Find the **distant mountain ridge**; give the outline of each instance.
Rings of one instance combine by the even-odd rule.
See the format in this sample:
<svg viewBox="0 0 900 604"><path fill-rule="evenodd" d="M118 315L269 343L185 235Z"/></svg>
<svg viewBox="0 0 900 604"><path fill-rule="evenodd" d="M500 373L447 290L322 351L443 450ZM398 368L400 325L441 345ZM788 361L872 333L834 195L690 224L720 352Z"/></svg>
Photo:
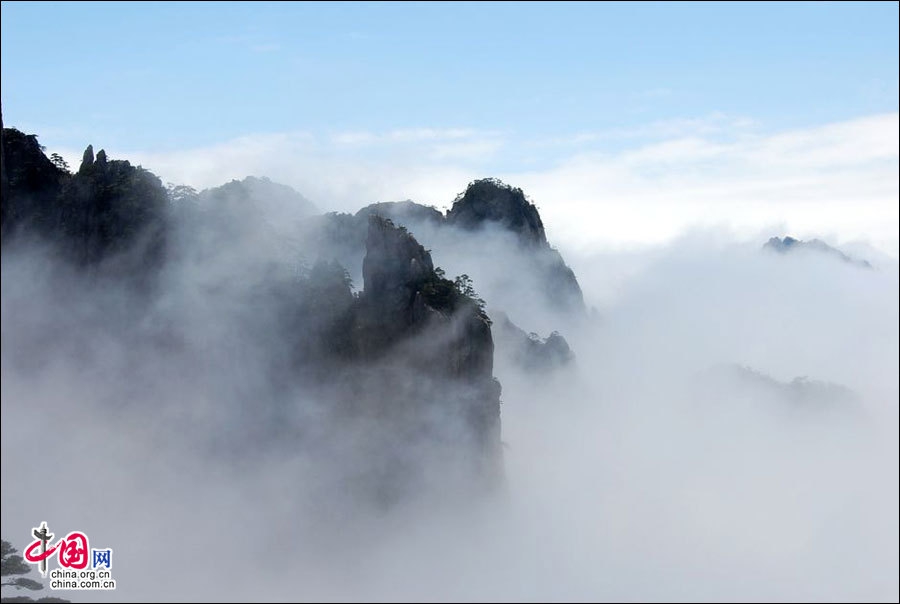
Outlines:
<svg viewBox="0 0 900 604"><path fill-rule="evenodd" d="M778 253L784 254L801 250L806 250L829 255L835 258L854 265L865 268L872 268L871 264L866 260L854 258L818 239L814 239L807 241L799 240L786 235L783 239L778 237L771 237L763 247Z"/></svg>

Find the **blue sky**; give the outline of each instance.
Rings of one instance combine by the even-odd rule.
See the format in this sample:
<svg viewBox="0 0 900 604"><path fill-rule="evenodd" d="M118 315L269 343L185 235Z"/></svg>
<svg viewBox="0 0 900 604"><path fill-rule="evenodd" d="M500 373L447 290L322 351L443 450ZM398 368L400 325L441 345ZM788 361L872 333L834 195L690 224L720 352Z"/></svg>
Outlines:
<svg viewBox="0 0 900 604"><path fill-rule="evenodd" d="M266 175L297 188L325 208L353 210L370 201L409 198L443 207L474 177L498 176L523 187L538 202L550 232L566 245L649 243L667 240L698 224L724 226L750 236L790 233L843 241L865 241L898 256L898 3L598 3L396 4L194 3L2 3L2 100L4 123L38 135L43 145L76 163L87 143L146 166L168 181L207 187L250 174ZM601 216L597 233L578 230L588 216Z"/></svg>
<svg viewBox="0 0 900 604"><path fill-rule="evenodd" d="M864 4L459 4L239 4L2 3L2 100L6 122L38 128L48 144L82 145L89 136L127 147L177 149L259 132L375 130L422 127L491 129L528 136L561 135L720 112L751 116L772 128L815 124L898 109L898 3Z"/></svg>

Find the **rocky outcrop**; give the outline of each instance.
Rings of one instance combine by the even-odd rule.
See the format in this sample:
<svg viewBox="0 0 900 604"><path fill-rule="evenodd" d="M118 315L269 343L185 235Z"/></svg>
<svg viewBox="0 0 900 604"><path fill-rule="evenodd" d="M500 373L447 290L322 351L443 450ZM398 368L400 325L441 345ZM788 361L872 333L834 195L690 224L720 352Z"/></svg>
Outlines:
<svg viewBox="0 0 900 604"><path fill-rule="evenodd" d="M463 194L459 195L446 217L434 208L409 201L377 203L364 207L354 215L333 213L312 218L304 224L305 240L310 243L310 256L336 260L351 270L355 279L362 278L365 284L364 297L382 299L388 306L371 316L394 316L394 330L398 333L419 323L419 318L428 312L423 299L416 301L415 292L431 292L436 299L455 289L430 282L425 276L432 266L431 255L421 246L408 249L406 226L445 254L464 257L471 254L471 247L477 246L480 237L492 237L481 230L493 226L501 235L485 242L486 246L514 259L501 270L488 270L479 275L479 285L494 312L502 311L510 301L522 297L543 301L546 309L557 312L563 322L586 314L583 296L575 274L548 241L537 208L526 199L523 192L493 179L472 182ZM551 368L565 366L572 355L564 338L558 334L542 339L533 339L517 328L507 330L501 321L497 335L516 332L509 347L518 364L533 368ZM371 332L370 344L390 335L391 329L387 327ZM388 266L398 258L405 258L410 266ZM364 255L363 273L353 273ZM385 278L389 273L396 281L387 285Z"/></svg>
<svg viewBox="0 0 900 604"><path fill-rule="evenodd" d="M370 392L379 392L380 406L389 401L383 415L389 426L415 426L416 438L443 444L451 456L469 459L482 477L495 478L500 468L500 384L493 376L494 347L490 322L479 304L435 270L431 256L407 230L376 214L369 218L366 255L363 269L364 289L359 298L354 331L358 361L381 367L378 378L368 377Z"/></svg>
<svg viewBox="0 0 900 604"><path fill-rule="evenodd" d="M565 338L557 332L553 332L545 339L534 333L527 333L512 322L505 313L499 312L494 315L494 328L496 335L498 353L507 356L512 362L528 372L544 373L568 366L574 362L574 356Z"/></svg>
<svg viewBox="0 0 900 604"><path fill-rule="evenodd" d="M2 228L5 245L11 234L40 237L56 246L63 257L77 266L103 266L111 274L139 276L149 268L159 266L163 256L168 215L168 199L159 179L150 172L120 160L109 160L102 149L95 159L92 145L86 148L79 171L74 176L47 158L34 135L26 135L16 129L5 129L3 133L3 152L9 191L3 196Z"/></svg>
<svg viewBox="0 0 900 604"><path fill-rule="evenodd" d="M434 233L444 229L456 229L476 234L491 227L513 235L518 247L510 252L527 258L528 270L535 272L540 291L534 292L548 303L549 307L563 313L579 315L585 312L583 294L574 273L556 249L549 244L540 215L536 207L527 200L521 189L511 187L496 179L484 179L471 182L465 191L457 197L445 217L435 208L408 201L376 203L363 208L354 215L331 214L322 219L322 248L342 261L362 253L361 244L366 233L368 216L376 215L387 218L416 232ZM454 240L448 237L443 242Z"/></svg>
<svg viewBox="0 0 900 604"><path fill-rule="evenodd" d="M446 224L472 231L494 226L513 234L520 245L520 252L529 255L542 287L541 294L551 307L561 312L583 314L585 310L583 295L573 271L566 264L557 250L550 246L537 208L527 200L522 190L505 184L496 179L482 179L470 183L465 192L458 196L447 214Z"/></svg>
<svg viewBox="0 0 900 604"><path fill-rule="evenodd" d="M298 334L297 371L310 389L323 389L321 399L331 401L329 413L335 417L334 439L339 443L348 427L363 422L367 434L365 454L352 454L354 473L367 477L358 485L360 495L388 503L403 499L405 493L420 489L434 467L452 468L453 474L489 488L496 485L502 473L500 434L500 383L493 377L494 345L490 322L479 302L436 269L430 253L404 228L375 213L367 218L366 252L362 268L363 290L353 297L346 272L335 263L318 263L304 280L285 331Z"/></svg>
<svg viewBox="0 0 900 604"><path fill-rule="evenodd" d="M434 376L475 383L492 380L494 348L490 321L477 301L460 291L456 284L444 278L435 270L431 256L405 228L395 226L390 220L372 215L369 220L366 256L363 267L364 289L361 299L363 316L370 324L363 339L370 350L373 345L389 346L397 341L409 339L410 334L424 335L416 345L421 345L414 358L416 365L424 367ZM377 327L371 328L371 321L377 321Z"/></svg>
<svg viewBox="0 0 900 604"><path fill-rule="evenodd" d="M388 219L373 214L368 221L368 233L366 241L366 255L363 261L363 272L365 300L374 307L375 312L392 324L396 324L405 329L417 321L416 307L421 305L421 293L427 281L434 277L434 268L431 256L403 226L397 227Z"/></svg>
<svg viewBox="0 0 900 604"><path fill-rule="evenodd" d="M102 262L114 261L118 272L137 274L160 265L163 259L169 210L167 194L159 178L143 168L133 166L126 160L109 160L103 149L94 158L92 146L88 146L78 173L65 179L59 195L59 222L52 227L54 240L64 240L70 260L83 265L96 265Z"/></svg>
<svg viewBox="0 0 900 604"><path fill-rule="evenodd" d="M85 150L83 156L81 164L80 163L79 173L83 173L90 169L93 165L95 160L94 153L92 145L89 144Z"/></svg>
<svg viewBox="0 0 900 604"><path fill-rule="evenodd" d="M414 346L417 350L410 360L435 378L467 381L469 385L492 381L494 347L490 321L478 301L461 291L455 283L442 277L435 269L431 256L408 231L379 216L371 216L363 269L364 289L360 298L360 349L366 357L382 354L392 346L411 341L411 335L419 337Z"/></svg>
<svg viewBox="0 0 900 604"><path fill-rule="evenodd" d="M770 238L766 244L762 248L768 250L783 254L800 251L809 251L826 254L832 257L851 264L864 268L873 268L868 261L851 257L839 250L818 239L814 239L807 241L799 240L789 236L783 238L775 237Z"/></svg>
<svg viewBox="0 0 900 604"><path fill-rule="evenodd" d="M547 247L548 245L542 221L536 207L527 201L521 189L511 187L495 179L482 179L470 183L465 192L457 197L447 215L447 224L472 231L493 224L516 234L522 244L535 247Z"/></svg>

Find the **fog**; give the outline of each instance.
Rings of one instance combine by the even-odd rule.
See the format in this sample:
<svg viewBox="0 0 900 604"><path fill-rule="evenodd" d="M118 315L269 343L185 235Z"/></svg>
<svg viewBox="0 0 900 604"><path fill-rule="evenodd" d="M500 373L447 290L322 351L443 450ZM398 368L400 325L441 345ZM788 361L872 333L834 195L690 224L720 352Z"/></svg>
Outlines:
<svg viewBox="0 0 900 604"><path fill-rule="evenodd" d="M553 241L578 277L589 310L584 316L562 316L538 300L529 263L503 233L410 229L449 276L468 273L490 312L505 311L525 332L562 332L576 356L573 365L551 372L525 372L498 348L494 373L503 386L501 415L505 473L502 486L488 495L472 490L433 452L422 450L428 472L419 491L390 507L370 505L353 487L358 455L372 435L365 423L349 422L303 442L278 430L294 422L315 426L325 414L323 395L286 379L282 359L288 344L301 335L283 332L273 318L279 303L264 287L265 274L298 271L317 254L306 241L277 243L261 224L233 223L228 245L185 237L182 255L162 272L160 293L144 297L114 282L72 271L48 250L30 244L5 249L2 258L2 535L22 552L41 520L60 533L83 530L94 547L113 547L116 592L56 592L75 601L198 600L897 600L898 590L898 262L871 249L872 270L813 253L780 255L761 250L771 231L742 237L721 229L689 230L669 243L633 250L567 249L565 241ZM361 266L347 266L358 288Z"/></svg>

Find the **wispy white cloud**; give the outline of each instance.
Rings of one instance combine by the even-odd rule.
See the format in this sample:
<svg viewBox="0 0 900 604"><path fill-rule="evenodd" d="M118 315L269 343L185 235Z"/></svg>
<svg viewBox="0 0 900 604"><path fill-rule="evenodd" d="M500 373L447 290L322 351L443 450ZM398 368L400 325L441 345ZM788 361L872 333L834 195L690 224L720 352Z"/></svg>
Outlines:
<svg viewBox="0 0 900 604"><path fill-rule="evenodd" d="M756 121L745 116L732 115L720 112L714 112L705 116L693 118L676 118L656 121L637 126L581 132L567 136L553 138L534 142L538 144L558 146L577 145L586 145L614 141L618 142L643 140L656 140L681 137L734 135L751 131L759 125Z"/></svg>
<svg viewBox="0 0 900 604"><path fill-rule="evenodd" d="M898 113L890 113L808 128L763 134L751 119L716 114L702 118L653 123L630 131L552 141L520 141L513 134L458 128L419 128L382 132L360 131L321 135L305 132L253 135L212 146L171 153L116 152L158 173L164 180L206 187L251 174L262 175L290 184L326 208L353 210L371 201L408 198L445 207L472 178L494 175L523 188L539 206L553 241L562 247L586 249L656 243L674 238L694 226L721 225L747 236L764 232L829 238L835 242L863 240L897 256L898 243ZM62 153L76 167L81 151ZM621 137L616 145L607 144L611 135Z"/></svg>
<svg viewBox="0 0 900 604"><path fill-rule="evenodd" d="M896 256L898 245L898 114L887 114L766 136L737 134L727 143L696 136L649 143L617 153L587 152L568 157L549 170L508 175L540 201L549 228L571 245L584 246L668 240L694 225L725 225L738 231L785 230L801 236L824 236L840 240L865 239Z"/></svg>

